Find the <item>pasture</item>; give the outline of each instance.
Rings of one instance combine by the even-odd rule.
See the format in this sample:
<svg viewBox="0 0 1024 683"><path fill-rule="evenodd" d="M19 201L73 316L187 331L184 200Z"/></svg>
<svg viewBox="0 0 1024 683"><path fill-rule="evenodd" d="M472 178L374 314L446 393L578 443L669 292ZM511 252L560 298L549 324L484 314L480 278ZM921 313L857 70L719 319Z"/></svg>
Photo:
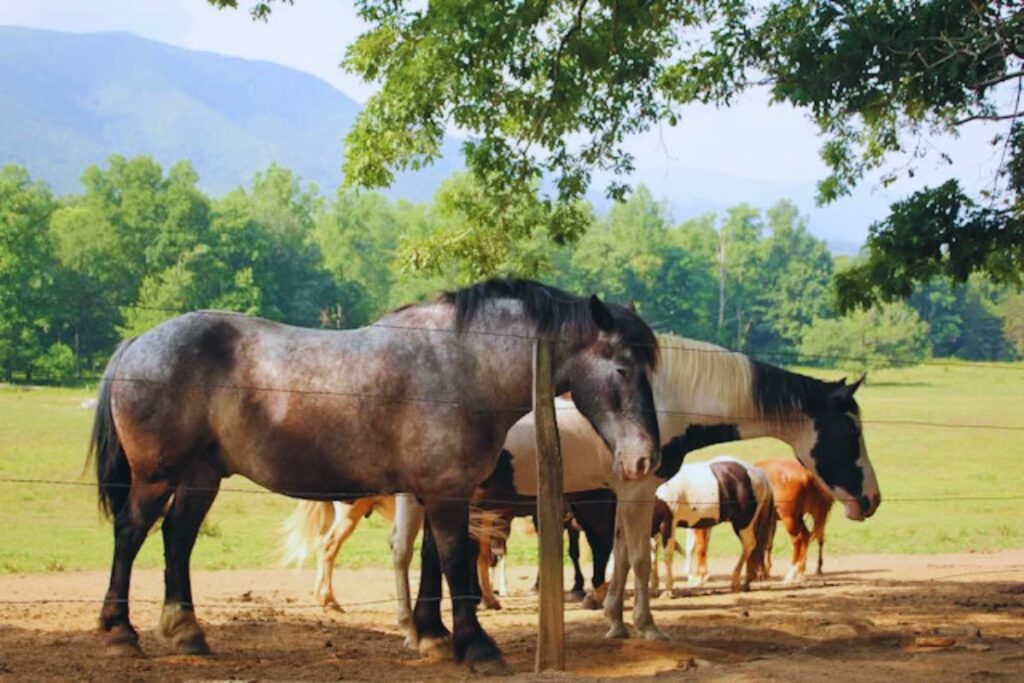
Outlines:
<svg viewBox="0 0 1024 683"><path fill-rule="evenodd" d="M884 502L877 515L866 523L848 522L837 509L830 518L825 557L843 554L973 552L1024 547L1024 469L1020 465L1020 431L989 429L984 425L1024 426L1024 364L959 364L922 366L873 372L858 396L863 412L865 439L882 488ZM97 569L108 566L112 546L110 527L97 511L91 471L82 472L93 412L81 405L96 394L94 390L1 386L0 391L0 478L64 481L83 485L0 483L0 513L5 525L5 541L0 546L0 572L37 572ZM197 544L193 562L196 569L270 568L277 563L277 527L294 506L290 499L266 493L237 477L226 480ZM353 568L389 566L388 524L371 516L344 547L339 566ZM770 439L719 445L690 455L691 461L728 453L751 461L772 457L791 457L788 446ZM509 546L514 565L535 565L535 539L515 535ZM711 557L731 557L739 546L731 533L718 532L712 538ZM162 568L162 548L158 537L143 546L138 567ZM788 558L788 539L781 531L776 537L776 559ZM804 370L821 377L835 376L815 370Z"/></svg>
<svg viewBox="0 0 1024 683"><path fill-rule="evenodd" d="M1024 509L1024 468L1019 467L1020 431L979 428L983 425L1024 426L1024 365L932 365L875 372L859 394L868 445L885 497L878 514L866 523L851 523L834 509L827 536L825 578L786 588L777 579L789 567L788 537L780 530L776 536L774 580L742 595L728 593L727 580L739 543L723 528L712 537L711 582L705 588L657 597L652 608L669 641L605 641L601 614L567 606L567 658L571 674L588 676L637 677L685 671L696 680L817 677L824 666L845 666L849 680L969 678L980 672L1011 677L1022 659L1024 537L1019 520ZM294 503L236 478L227 480L200 537L194 558L196 599L216 657L178 656L152 636L162 592L162 549L158 531L142 549L132 595L133 610L149 660L96 659L100 641L94 631L96 606L106 583L111 531L97 511L91 471L83 473L84 452L92 420L91 389L0 387L0 477L73 483L0 483L0 516L5 526L0 561L0 654L0 675L106 680L112 677L237 678L447 680L467 673L451 662L432 662L404 649L394 617L387 524L377 516L366 520L342 550L334 584L345 615L325 615L311 603L312 572L277 569L278 526ZM537 606L528 592L536 567L535 539L524 535L519 525L510 542L512 597L503 597L504 610L481 614L516 672L532 671ZM783 443L758 440L719 446L692 455L696 460L727 452L749 460L789 456ZM954 643L937 649L919 645L930 642Z"/></svg>

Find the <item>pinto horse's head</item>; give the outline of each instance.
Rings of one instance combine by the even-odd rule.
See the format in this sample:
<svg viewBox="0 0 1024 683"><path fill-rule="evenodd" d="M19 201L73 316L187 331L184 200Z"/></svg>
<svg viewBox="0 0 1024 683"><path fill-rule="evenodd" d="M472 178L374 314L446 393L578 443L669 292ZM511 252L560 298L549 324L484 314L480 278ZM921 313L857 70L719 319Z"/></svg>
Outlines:
<svg viewBox="0 0 1024 683"><path fill-rule="evenodd" d="M846 384L845 379L828 384L824 401L808 414L812 427L797 445L796 454L801 463L815 474L845 506L845 513L848 518L858 521L873 516L881 501L879 486L865 447L859 408L853 396L865 378L862 377L852 384Z"/></svg>
<svg viewBox="0 0 1024 683"><path fill-rule="evenodd" d="M636 313L623 306L603 303L594 295L587 304L594 327L592 334L580 335L561 364L555 382L572 393L576 407L591 423L607 444L614 456L613 470L621 479L638 479L650 475L660 464L660 444L657 419L649 376L657 363L658 351L657 339L652 331Z"/></svg>

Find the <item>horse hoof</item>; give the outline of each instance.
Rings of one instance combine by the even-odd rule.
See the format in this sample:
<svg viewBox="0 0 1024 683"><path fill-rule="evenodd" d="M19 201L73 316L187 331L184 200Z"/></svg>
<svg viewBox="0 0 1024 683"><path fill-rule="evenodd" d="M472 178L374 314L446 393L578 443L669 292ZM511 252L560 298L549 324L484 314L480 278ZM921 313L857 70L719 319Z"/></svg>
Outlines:
<svg viewBox="0 0 1024 683"><path fill-rule="evenodd" d="M345 611L338 603L335 602L322 605L322 608L325 613L332 614L330 613L339 614L345 614Z"/></svg>
<svg viewBox="0 0 1024 683"><path fill-rule="evenodd" d="M160 639L172 646L178 653L189 655L207 655L211 653L204 634L195 617L193 610L184 608L179 604L170 603L164 606L156 633Z"/></svg>
<svg viewBox="0 0 1024 683"><path fill-rule="evenodd" d="M565 593L565 602L572 603L585 601L587 594L584 590L573 590Z"/></svg>
<svg viewBox="0 0 1024 683"><path fill-rule="evenodd" d="M490 659L478 662L471 663L467 662L470 672L484 676L508 676L513 675L517 672L505 662L503 658L500 657L496 659Z"/></svg>
<svg viewBox="0 0 1024 683"><path fill-rule="evenodd" d="M484 601L484 605L486 609L493 610L502 610L502 605L497 599L492 601Z"/></svg>
<svg viewBox="0 0 1024 683"><path fill-rule="evenodd" d="M642 632L645 639L650 641L659 640L669 640L669 637L655 625L652 624L642 629Z"/></svg>
<svg viewBox="0 0 1024 683"><path fill-rule="evenodd" d="M438 637L433 637L425 636L420 638L416 647L421 655L426 658L436 660L450 660L454 658L452 640L450 636Z"/></svg>
<svg viewBox="0 0 1024 683"><path fill-rule="evenodd" d="M581 603L582 609L593 610L597 610L601 609L603 605L596 595L592 592L587 592Z"/></svg>
<svg viewBox="0 0 1024 683"><path fill-rule="evenodd" d="M604 636L607 639L629 639L629 632L623 624L619 623L611 626Z"/></svg>
<svg viewBox="0 0 1024 683"><path fill-rule="evenodd" d="M467 642L463 642L460 647L456 645L456 653L457 659L467 666L470 671L476 673L484 675L505 675L513 673L503 659L500 651L492 639L480 630Z"/></svg>
<svg viewBox="0 0 1024 683"><path fill-rule="evenodd" d="M418 639L410 635L406 635L403 640L403 646L407 649L414 651L418 651Z"/></svg>

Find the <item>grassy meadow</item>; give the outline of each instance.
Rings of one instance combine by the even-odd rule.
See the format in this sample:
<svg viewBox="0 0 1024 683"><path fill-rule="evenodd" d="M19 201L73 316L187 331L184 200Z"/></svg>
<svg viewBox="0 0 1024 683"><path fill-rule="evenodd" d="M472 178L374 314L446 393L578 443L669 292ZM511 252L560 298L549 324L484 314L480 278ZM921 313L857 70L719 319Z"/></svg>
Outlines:
<svg viewBox="0 0 1024 683"><path fill-rule="evenodd" d="M866 442L882 488L883 504L875 517L864 523L849 522L836 507L830 520L826 553L916 553L961 552L1024 547L1024 452L1021 431L980 428L945 428L921 425L914 422L1024 426L1024 364L979 364L955 366L930 365L873 372L858 394L864 418ZM104 568L110 564L112 540L110 526L98 512L91 472L82 472L93 412L81 404L96 394L90 389L25 388L0 385L0 478L58 479L82 485L0 483L0 572L28 572ZM264 492L238 477L227 480L196 545L194 567L212 569L272 566L277 562L278 526L293 508L293 500ZM388 524L376 515L364 522L343 550L340 566L389 565ZM692 461L728 453L748 460L793 456L783 443L764 439L716 446L690 455ZM510 543L513 563L533 563L536 540L520 536ZM158 537L144 545L137 567L162 567L162 545ZM739 546L726 526L715 532L712 554L733 555ZM788 558L788 539L781 529L776 539L777 559ZM918 500L955 496L969 498L1023 496L1007 500Z"/></svg>

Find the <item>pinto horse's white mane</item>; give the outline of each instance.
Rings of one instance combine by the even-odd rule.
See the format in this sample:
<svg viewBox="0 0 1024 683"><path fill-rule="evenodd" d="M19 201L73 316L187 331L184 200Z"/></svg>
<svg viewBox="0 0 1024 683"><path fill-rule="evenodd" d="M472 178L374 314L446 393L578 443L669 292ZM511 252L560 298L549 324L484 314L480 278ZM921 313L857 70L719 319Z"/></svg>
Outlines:
<svg viewBox="0 0 1024 683"><path fill-rule="evenodd" d="M727 414L749 416L761 413L754 401L752 362L747 356L712 344L675 335L662 333L658 335L660 350L659 366L651 378L655 401L659 409L693 411L693 421L700 421L701 417Z"/></svg>

